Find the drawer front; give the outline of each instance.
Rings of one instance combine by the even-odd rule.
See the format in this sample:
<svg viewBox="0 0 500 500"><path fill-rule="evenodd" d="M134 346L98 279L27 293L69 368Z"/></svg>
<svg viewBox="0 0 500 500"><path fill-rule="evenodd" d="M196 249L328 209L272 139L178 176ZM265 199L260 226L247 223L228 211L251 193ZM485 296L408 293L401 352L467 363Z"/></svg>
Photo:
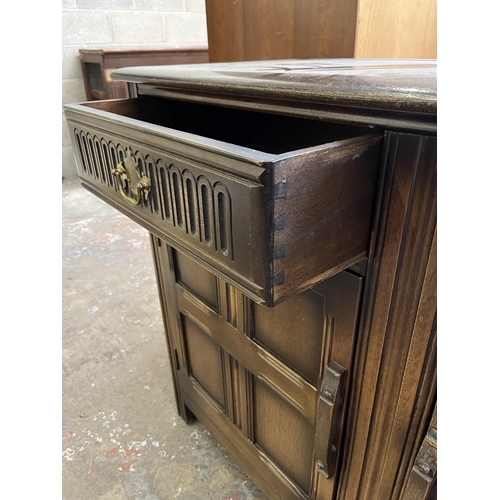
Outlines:
<svg viewBox="0 0 500 500"><path fill-rule="evenodd" d="M210 268L212 272L228 274L238 283L243 283L249 293L259 302L263 301L262 291L265 284L263 266L252 265L252 255L263 255L266 250L263 245L264 238L258 238L261 231L260 223L265 217L261 212L264 205L263 188L260 184L218 172L203 164L132 140L86 127L70 124L77 158L78 172L83 184L93 192L148 229ZM130 188L113 174L113 170L126 162L142 176L147 176L152 186L147 200L142 199L135 206L125 198L130 195ZM246 244L249 239L261 248L253 248Z"/></svg>
<svg viewBox="0 0 500 500"><path fill-rule="evenodd" d="M278 154L269 153L176 130L145 121L150 115L141 117L141 99L123 100L68 106L66 111L80 178L85 187L146 228L243 292L256 302L273 306L363 258L367 250L380 138L375 136L356 137Z"/></svg>

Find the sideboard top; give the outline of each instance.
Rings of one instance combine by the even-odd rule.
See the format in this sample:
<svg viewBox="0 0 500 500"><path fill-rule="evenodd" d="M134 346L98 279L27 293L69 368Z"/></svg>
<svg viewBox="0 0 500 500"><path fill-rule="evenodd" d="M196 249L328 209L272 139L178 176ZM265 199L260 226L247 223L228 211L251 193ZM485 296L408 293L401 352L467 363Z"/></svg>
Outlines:
<svg viewBox="0 0 500 500"><path fill-rule="evenodd" d="M415 113L433 116L437 115L437 65L435 60L355 59L308 59L304 60L289 60L219 63L188 65L122 68L112 73L112 78L166 89L192 92L228 94L245 98L274 99L326 106L359 107L407 113Z"/></svg>

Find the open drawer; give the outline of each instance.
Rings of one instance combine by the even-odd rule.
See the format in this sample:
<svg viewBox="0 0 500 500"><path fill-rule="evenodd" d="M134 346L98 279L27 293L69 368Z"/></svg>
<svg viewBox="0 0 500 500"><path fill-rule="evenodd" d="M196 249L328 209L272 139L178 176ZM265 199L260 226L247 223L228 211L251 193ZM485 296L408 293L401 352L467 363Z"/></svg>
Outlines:
<svg viewBox="0 0 500 500"><path fill-rule="evenodd" d="M185 253L256 301L272 306L362 259L367 253L381 137L368 129L344 126L325 122L146 96L133 99L91 102L64 106L80 177L86 188L179 250Z"/></svg>

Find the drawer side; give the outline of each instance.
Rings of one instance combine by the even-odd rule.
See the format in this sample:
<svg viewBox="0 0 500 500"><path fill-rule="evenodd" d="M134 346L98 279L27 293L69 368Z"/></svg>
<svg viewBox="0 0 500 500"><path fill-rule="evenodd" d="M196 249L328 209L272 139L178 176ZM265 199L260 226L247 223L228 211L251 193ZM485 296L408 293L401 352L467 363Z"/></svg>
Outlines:
<svg viewBox="0 0 500 500"><path fill-rule="evenodd" d="M336 142L300 155L287 158L277 164L274 170L273 223L273 274L272 287L273 305L277 305L286 299L341 271L365 257L368 252L372 207L374 199L382 136L366 136ZM305 177L304 172L310 173Z"/></svg>

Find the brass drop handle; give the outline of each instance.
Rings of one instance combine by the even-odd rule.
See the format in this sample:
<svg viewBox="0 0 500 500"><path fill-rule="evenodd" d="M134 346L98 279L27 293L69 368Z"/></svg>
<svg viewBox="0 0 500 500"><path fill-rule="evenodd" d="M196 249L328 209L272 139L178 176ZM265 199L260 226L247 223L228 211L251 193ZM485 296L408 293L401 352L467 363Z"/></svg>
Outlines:
<svg viewBox="0 0 500 500"><path fill-rule="evenodd" d="M112 174L117 178L118 185L123 198L130 204L135 206L140 204L143 200L147 204L151 187L151 183L149 178L145 176L140 177L137 163L133 156L131 151L127 149L124 161L118 164L116 168L112 170ZM123 184L126 180L128 184L131 196L127 195Z"/></svg>
<svg viewBox="0 0 500 500"><path fill-rule="evenodd" d="M328 479L334 474L341 434L342 413L341 408L343 402L345 382L345 369L333 361L328 364L324 374L318 399L315 444L315 451L316 467L319 473Z"/></svg>

